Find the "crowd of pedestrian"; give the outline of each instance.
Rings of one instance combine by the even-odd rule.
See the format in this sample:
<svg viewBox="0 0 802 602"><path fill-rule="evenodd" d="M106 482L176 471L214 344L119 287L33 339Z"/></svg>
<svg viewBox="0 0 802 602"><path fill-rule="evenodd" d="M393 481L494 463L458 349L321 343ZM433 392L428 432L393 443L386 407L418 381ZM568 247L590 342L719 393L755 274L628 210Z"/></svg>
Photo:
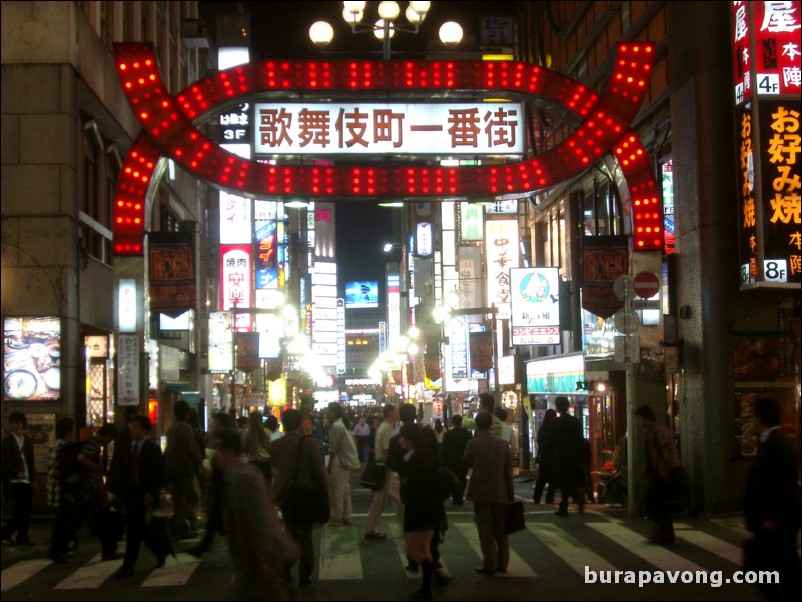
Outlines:
<svg viewBox="0 0 802 602"><path fill-rule="evenodd" d="M420 587L409 596L414 599L431 599L434 582L445 584L451 578L440 563L440 547L448 527L446 501L456 508L471 500L483 559L476 572L490 576L507 571L510 555L506 521L507 508L515 499L512 468L518 440L492 395L482 393L475 416L452 415L448 422L438 418L431 427L422 422L418 407L410 403L358 411L334 401L318 412L312 395L299 395L299 409L286 408L279 417L254 411L236 423L227 412L213 415L208 433L202 433L193 409L184 402L175 402L164 451L154 440L151 421L135 408L127 408L122 429L108 423L80 442L71 418L58 419L47 463L46 495L56 514L47 556L56 563L65 563L83 527L99 540L102 561L123 560L114 577L124 579L134 574L142 542L151 550L160 569L181 540L198 539L205 516L203 539L185 551L198 558L207 553L217 534L225 534L235 574L233 582L236 599L286 599L295 566L299 586L311 584L315 562L312 534L315 523L334 528L352 525L351 484L356 471L364 471L373 493L362 537L369 543L388 539L381 522L390 499L406 544L407 570L421 575ZM779 410L775 400L761 400L755 408L760 436L758 458L749 481L745 503L748 525L755 537L746 545L747 561L762 569L769 558L782 570L783 588L767 592L771 598L790 599L799 593L799 558L794 544L799 528L798 458L779 430ZM571 499L583 513L589 483L589 445L566 396L557 396L536 433L538 474L532 502L554 503L559 492L558 516L567 516ZM670 501L683 467L671 433L645 404L635 411L646 472L645 507L655 526L651 541L664 546L674 543ZM13 512L2 530L2 539L24 547L35 545L29 536L34 489L32 440L26 433L26 416L19 411L8 415L9 433L2 442L3 494L13 502ZM166 512L165 494L171 497L171 512ZM126 542L124 555L117 551L123 537Z"/></svg>

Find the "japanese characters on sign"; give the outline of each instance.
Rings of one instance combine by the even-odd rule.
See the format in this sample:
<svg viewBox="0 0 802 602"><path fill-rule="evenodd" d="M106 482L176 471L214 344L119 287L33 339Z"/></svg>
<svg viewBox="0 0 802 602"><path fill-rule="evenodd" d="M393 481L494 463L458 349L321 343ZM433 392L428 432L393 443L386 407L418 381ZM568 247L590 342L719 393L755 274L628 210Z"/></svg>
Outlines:
<svg viewBox="0 0 802 602"><path fill-rule="evenodd" d="M626 236L584 236L583 242L582 296L581 301L582 308L602 318L609 318L619 309L623 306L623 302L615 294L613 283L619 276L628 274L628 240Z"/></svg>
<svg viewBox="0 0 802 602"><path fill-rule="evenodd" d="M475 203L462 202L459 204L460 210L460 240L465 241L479 241L483 240L483 231L484 215L483 206Z"/></svg>
<svg viewBox="0 0 802 602"><path fill-rule="evenodd" d="M221 266L220 271L221 277L222 309L227 310L234 308L241 310L251 307L252 276L251 259L251 245L224 245L220 245ZM235 330L250 330L251 322L251 313L239 313L236 315Z"/></svg>
<svg viewBox="0 0 802 602"><path fill-rule="evenodd" d="M231 311L209 312L209 329L208 365L210 373L230 373L233 369L233 342L232 319Z"/></svg>
<svg viewBox="0 0 802 602"><path fill-rule="evenodd" d="M485 239L487 263L487 299L490 304L495 304L498 310L497 319L509 319L511 315L511 293L510 269L519 267L520 252L518 241L518 227L517 220L487 220L486 225L486 235Z"/></svg>
<svg viewBox="0 0 802 602"><path fill-rule="evenodd" d="M139 378L139 366L140 338L135 335L119 335L118 340L117 403L122 406L138 405L140 401L139 396L140 387Z"/></svg>
<svg viewBox="0 0 802 602"><path fill-rule="evenodd" d="M226 143L246 143L250 138L250 107L249 103L243 103L219 115L219 120L221 131L221 142Z"/></svg>
<svg viewBox="0 0 802 602"><path fill-rule="evenodd" d="M512 315L510 321L513 345L548 345L560 343L559 311L559 268L519 268L510 270L512 300L511 305Z"/></svg>
<svg viewBox="0 0 802 602"><path fill-rule="evenodd" d="M274 289L278 287L278 274L279 252L277 233L277 224L275 220L260 221L255 221L255 231L256 251L254 259L255 267L255 284L257 289Z"/></svg>
<svg viewBox="0 0 802 602"><path fill-rule="evenodd" d="M760 120L760 152L763 223L765 227L763 235L763 281L800 283L802 271L802 228L800 224L802 157L800 121L801 101L762 101L759 108Z"/></svg>
<svg viewBox="0 0 802 602"><path fill-rule="evenodd" d="M792 94L800 95L800 56L802 52L800 33L802 10L798 1L776 1L756 2L732 1L732 36L734 56L735 99L736 105L749 101L753 94L764 96Z"/></svg>
<svg viewBox="0 0 802 602"><path fill-rule="evenodd" d="M297 154L365 154L388 153L437 154L522 154L524 150L524 112L521 104L511 103L410 104L400 103L385 104L355 103L263 104L255 104L254 151L256 155Z"/></svg>
<svg viewBox="0 0 802 602"><path fill-rule="evenodd" d="M752 120L751 107L739 107L736 112L737 142L739 146L737 150L737 171L738 175L737 194L739 205L739 245L741 265L741 284L745 284L756 280L758 276L758 250L755 203L755 159L752 141Z"/></svg>
<svg viewBox="0 0 802 602"><path fill-rule="evenodd" d="M151 311L177 311L195 307L197 294L194 265L194 234L189 232L153 232L148 235L149 275L149 294Z"/></svg>

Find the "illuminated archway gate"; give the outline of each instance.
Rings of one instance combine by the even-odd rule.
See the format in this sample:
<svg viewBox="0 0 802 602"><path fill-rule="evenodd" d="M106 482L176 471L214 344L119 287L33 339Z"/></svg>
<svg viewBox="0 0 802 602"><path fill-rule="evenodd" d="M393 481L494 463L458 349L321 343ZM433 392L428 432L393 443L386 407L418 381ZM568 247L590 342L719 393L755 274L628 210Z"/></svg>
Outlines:
<svg viewBox="0 0 802 602"><path fill-rule="evenodd" d="M142 255L148 193L160 157L164 154L201 179L236 194L373 201L384 198L449 199L477 200L502 196L530 194L556 184L583 171L612 150L623 172L631 194L635 250L658 250L663 247L662 210L659 192L646 152L636 134L628 128L643 100L653 61L654 47L651 43L630 43L617 46L614 70L607 89L601 97L581 83L544 68L522 62L403 61L260 61L215 73L171 98L161 80L153 47L148 44L117 44L115 50L118 72L125 93L143 129L126 158L115 197L113 233L115 255ZM546 100L573 114L581 123L567 139L546 153L513 164L472 167L440 167L408 163L398 166L355 165L326 167L269 165L235 156L201 133L193 124L202 122L243 97L261 93L292 94L320 92L361 95L380 93L434 94L509 93L537 105Z"/></svg>

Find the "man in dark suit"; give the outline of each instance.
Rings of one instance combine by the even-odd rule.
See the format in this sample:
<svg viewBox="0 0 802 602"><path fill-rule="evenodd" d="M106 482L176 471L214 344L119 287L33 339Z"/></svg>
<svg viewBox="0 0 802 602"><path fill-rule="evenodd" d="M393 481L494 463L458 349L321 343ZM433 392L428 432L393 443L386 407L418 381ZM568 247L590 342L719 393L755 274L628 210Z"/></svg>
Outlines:
<svg viewBox="0 0 802 602"><path fill-rule="evenodd" d="M13 543L25 546L31 546L35 545L28 535L31 522L32 503L34 491L33 479L34 457L32 440L24 432L27 425L27 419L24 413L16 411L9 414L8 421L10 432L2 443L2 473L5 495L14 502L14 511L12 517L2 528L2 539L6 541L12 541L12 535L16 532L17 536Z"/></svg>
<svg viewBox="0 0 802 602"><path fill-rule="evenodd" d="M467 498L473 501L483 560L483 566L475 568L477 572L489 575L506 572L509 561L509 547L505 521L507 503L514 501L514 490L512 464L513 460L509 443L492 434L493 415L485 411L480 411L476 417L477 435L467 443L464 458L465 463L471 470L471 476Z"/></svg>
<svg viewBox="0 0 802 602"><path fill-rule="evenodd" d="M584 480L583 456L584 438L580 421L569 413L570 403L566 396L558 396L555 400L555 407L559 415L554 422L550 436L550 445L553 445L557 464L557 480L559 485L561 496L559 507L555 514L563 516L568 514L569 497L573 496L578 501L580 514L584 509L584 495L579 497L577 491L581 486Z"/></svg>
<svg viewBox="0 0 802 602"><path fill-rule="evenodd" d="M750 472L745 497L745 516L747 527L755 536L748 542L745 555L746 569L779 571L781 583L760 586L771 600L798 600L801 592L800 583L800 560L797 552L796 543L800 527L800 502L798 482L799 466L799 450L780 430L781 408L775 398L762 398L756 401L754 409L759 440L757 459Z"/></svg>
<svg viewBox="0 0 802 602"><path fill-rule="evenodd" d="M129 467L121 469L125 476L120 481L120 490L113 492L122 502L126 511L127 540L123 564L115 574L115 578L126 578L131 576L138 557L141 544L144 538L151 542L146 520L149 509L158 503L160 490L163 482L163 459L160 447L147 438L151 427L150 419L140 414L133 417L129 423L131 446L129 457ZM155 541L152 541L152 548L157 557L156 569L164 566L167 551L160 548Z"/></svg>
<svg viewBox="0 0 802 602"><path fill-rule="evenodd" d="M463 499L467 481L467 473L468 469L464 461L464 454L467 444L472 438L471 432L462 426L462 415L456 415L452 417L453 428L444 434L442 446L442 460L443 466L454 474L458 481L453 486L452 497L453 504L459 506L463 505Z"/></svg>

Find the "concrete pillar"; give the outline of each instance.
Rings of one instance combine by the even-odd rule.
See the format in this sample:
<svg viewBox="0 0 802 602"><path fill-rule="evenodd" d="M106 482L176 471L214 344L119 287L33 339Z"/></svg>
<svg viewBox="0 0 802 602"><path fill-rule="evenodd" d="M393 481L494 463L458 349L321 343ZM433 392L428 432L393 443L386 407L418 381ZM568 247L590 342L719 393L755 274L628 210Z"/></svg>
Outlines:
<svg viewBox="0 0 802 602"><path fill-rule="evenodd" d="M681 439L683 460L691 476L696 507L707 513L716 513L738 508L741 492L731 472L734 451L733 364L730 336L736 306L740 301L738 287L737 223L733 139L733 91L729 29L729 4L722 2L672 2L668 5L670 102L675 183L677 296L680 309L679 330L683 394L681 400Z"/></svg>

